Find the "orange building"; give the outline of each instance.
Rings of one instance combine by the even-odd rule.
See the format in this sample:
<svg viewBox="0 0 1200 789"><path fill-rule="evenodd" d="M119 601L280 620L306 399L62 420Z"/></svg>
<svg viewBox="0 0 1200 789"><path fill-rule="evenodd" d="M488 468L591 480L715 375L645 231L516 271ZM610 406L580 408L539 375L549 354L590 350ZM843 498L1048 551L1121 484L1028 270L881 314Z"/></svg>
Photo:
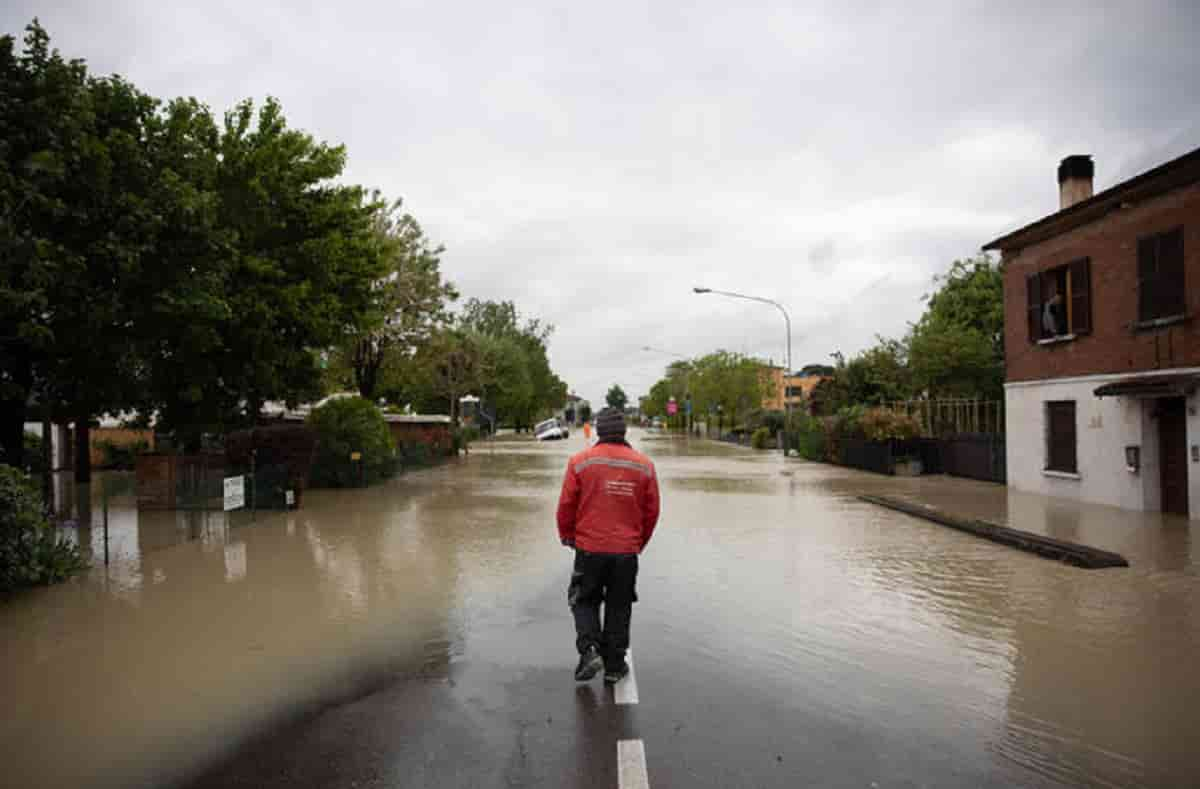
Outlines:
<svg viewBox="0 0 1200 789"><path fill-rule="evenodd" d="M794 410L800 409L806 402L815 387L827 377L817 374L794 374L786 376L783 368L771 365L764 369L764 394L761 406L763 410L785 411L785 395Z"/></svg>

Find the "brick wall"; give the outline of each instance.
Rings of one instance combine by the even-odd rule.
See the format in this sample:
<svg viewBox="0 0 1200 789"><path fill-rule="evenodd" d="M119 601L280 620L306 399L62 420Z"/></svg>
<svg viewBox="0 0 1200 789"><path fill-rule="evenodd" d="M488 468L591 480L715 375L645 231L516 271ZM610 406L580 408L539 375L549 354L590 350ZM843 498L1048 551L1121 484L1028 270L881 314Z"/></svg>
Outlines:
<svg viewBox="0 0 1200 789"><path fill-rule="evenodd" d="M447 454L451 451L453 443L450 424L437 422L433 423L389 422L389 428L395 441L399 445L422 444L428 447L436 454Z"/></svg>
<svg viewBox="0 0 1200 789"><path fill-rule="evenodd" d="M1200 184L1195 184L1130 207L1120 209L1103 218L1015 253L1005 253L1005 343L1008 381L1015 381L1200 366ZM1030 342L1028 334L1026 275L1063 265L1080 257L1090 257L1092 333L1068 342L1040 346ZM1185 281L1187 293L1187 313L1193 317L1186 322L1154 330L1133 330L1129 325L1138 319L1137 239L1182 225L1184 229Z"/></svg>

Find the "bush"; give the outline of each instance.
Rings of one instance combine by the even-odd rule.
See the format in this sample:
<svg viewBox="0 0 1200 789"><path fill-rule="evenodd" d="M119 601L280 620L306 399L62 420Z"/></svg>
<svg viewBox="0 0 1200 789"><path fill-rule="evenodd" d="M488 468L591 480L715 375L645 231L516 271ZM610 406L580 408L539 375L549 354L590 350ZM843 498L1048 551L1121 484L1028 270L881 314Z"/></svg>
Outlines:
<svg viewBox="0 0 1200 789"><path fill-rule="evenodd" d="M96 445L101 450L103 458L101 465L103 468L119 470L131 470L135 468L137 456L150 451L150 444L146 441L140 439L131 443L125 444L118 444L108 440L98 441Z"/></svg>
<svg viewBox="0 0 1200 789"><path fill-rule="evenodd" d="M310 414L307 422L316 432L319 443L316 462L312 474L312 487L348 487L362 483L369 484L392 474L396 470L397 457L391 433L381 412L373 403L358 397L333 399ZM355 452L361 453L361 461L353 461L350 455Z"/></svg>
<svg viewBox="0 0 1200 789"><path fill-rule="evenodd" d="M835 416L826 421L827 428L826 432L832 432L836 437L855 438L863 437L861 420L867 409L862 405L843 406Z"/></svg>
<svg viewBox="0 0 1200 789"><path fill-rule="evenodd" d="M0 592L7 592L28 586L60 582L86 567L78 548L61 537L47 521L42 511L40 496L28 476L18 469L0 464Z"/></svg>
<svg viewBox="0 0 1200 789"><path fill-rule="evenodd" d="M826 461L826 437L823 419L801 414L797 417L795 430L789 433L789 448L795 449L803 459L815 461Z"/></svg>
<svg viewBox="0 0 1200 789"><path fill-rule="evenodd" d="M751 436L751 446L755 449L765 449L769 448L772 436L770 428L765 425L756 429Z"/></svg>
<svg viewBox="0 0 1200 789"><path fill-rule="evenodd" d="M913 417L884 408L873 408L864 412L859 419L859 425L865 438L874 441L883 441L893 439L909 439L916 438L920 433L920 425Z"/></svg>

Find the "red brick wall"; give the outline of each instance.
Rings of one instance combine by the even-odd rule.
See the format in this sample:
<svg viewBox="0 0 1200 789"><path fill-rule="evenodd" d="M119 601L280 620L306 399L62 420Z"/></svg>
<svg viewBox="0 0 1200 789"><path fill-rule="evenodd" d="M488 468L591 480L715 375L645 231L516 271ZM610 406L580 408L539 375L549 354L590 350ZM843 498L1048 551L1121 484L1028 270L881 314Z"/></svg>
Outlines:
<svg viewBox="0 0 1200 789"><path fill-rule="evenodd" d="M1007 380L1014 381L1151 370L1163 368L1200 366L1200 183L1131 207L1120 209L1102 219L1004 257L1006 265L1004 289ZM1092 333L1068 342L1044 346L1031 343L1028 336L1026 275L1063 265L1080 257L1090 257ZM1137 239L1182 225L1184 230L1185 279L1189 321L1162 329L1133 331L1129 325L1137 320Z"/></svg>
<svg viewBox="0 0 1200 789"><path fill-rule="evenodd" d="M444 423L426 423L388 422L394 440L399 444L423 444L430 447L435 452L441 454L448 453L452 447L451 425Z"/></svg>

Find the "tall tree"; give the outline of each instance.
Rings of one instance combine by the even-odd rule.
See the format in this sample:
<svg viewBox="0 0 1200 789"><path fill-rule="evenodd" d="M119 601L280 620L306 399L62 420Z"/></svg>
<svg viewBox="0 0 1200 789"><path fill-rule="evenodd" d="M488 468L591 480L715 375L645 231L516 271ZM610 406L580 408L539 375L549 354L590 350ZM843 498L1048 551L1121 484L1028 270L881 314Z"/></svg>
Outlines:
<svg viewBox="0 0 1200 789"><path fill-rule="evenodd" d="M472 298L465 303L459 319L459 326L482 337L510 341L490 346L494 352L504 349L503 362L493 366L493 376L488 382L488 400L507 404L507 410L499 409L498 419L519 428L531 427L541 416L564 405L567 395L567 385L552 371L547 354L547 342L554 328L538 319L528 319L523 322L515 305L512 301L492 302ZM520 351L515 356L514 347Z"/></svg>
<svg viewBox="0 0 1200 789"><path fill-rule="evenodd" d="M4 462L23 468L23 428L27 404L34 393L37 365L53 353L55 292L64 267L78 265L78 253L62 242L57 232L58 221L67 218L71 208L65 197L72 180L79 176L71 161L90 129L90 89L87 71L82 61L68 60L49 48L49 37L36 20L26 28L23 51L18 52L16 40L10 35L0 37L0 407L0 443Z"/></svg>
<svg viewBox="0 0 1200 789"><path fill-rule="evenodd" d="M413 215L401 211L402 203L398 200L381 208L376 215L373 231L388 265L387 275L377 282L373 291L373 315L365 328L352 336L350 356L355 385L364 398L375 399L381 373L388 361L401 364L411 359L416 352L448 318L447 305L459 297L455 288L441 278L440 257L445 248L432 245Z"/></svg>
<svg viewBox="0 0 1200 789"><path fill-rule="evenodd" d="M1003 395L1004 363L1003 325L1003 265L986 255L973 258L954 261L946 275L934 278L937 289L928 299L928 306L920 319L912 328L908 339L909 361L917 387L934 396L959 396L1001 399Z"/></svg>
<svg viewBox="0 0 1200 789"><path fill-rule="evenodd" d="M5 281L33 286L18 298L3 297L6 384L14 405L13 432L23 418L23 405L16 404L36 385L42 404L77 424L76 478L89 480L88 425L94 415L127 407L138 396L139 366L135 351L139 309L148 296L141 281L161 222L156 196L161 177L146 151L159 103L119 77L92 78L81 61L67 61L50 49L48 34L35 22L27 28L24 52L17 56L11 36L0 41L0 78L3 82L0 122L4 129Z"/></svg>
<svg viewBox="0 0 1200 789"><path fill-rule="evenodd" d="M609 407L618 409L623 411L628 401L628 397L622 388L615 383L608 391L606 395L606 402Z"/></svg>

